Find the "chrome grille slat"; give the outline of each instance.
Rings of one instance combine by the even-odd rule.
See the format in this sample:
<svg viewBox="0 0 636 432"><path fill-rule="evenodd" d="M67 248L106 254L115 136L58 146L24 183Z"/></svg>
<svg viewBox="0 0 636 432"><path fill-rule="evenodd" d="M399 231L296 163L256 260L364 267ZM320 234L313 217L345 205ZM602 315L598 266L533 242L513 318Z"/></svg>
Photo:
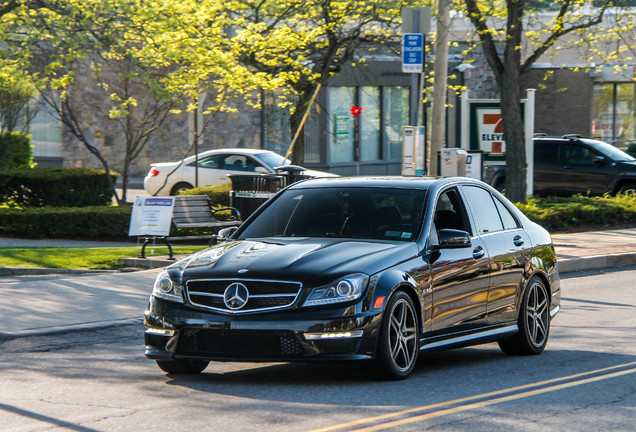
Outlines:
<svg viewBox="0 0 636 432"><path fill-rule="evenodd" d="M269 280L241 279L193 279L185 282L185 293L189 303L193 306L230 314L236 314L277 310L288 308L294 305L301 291L302 284L298 282ZM233 283L239 283L245 285L249 292L249 299L243 308L236 310L229 309L223 300L225 289Z"/></svg>

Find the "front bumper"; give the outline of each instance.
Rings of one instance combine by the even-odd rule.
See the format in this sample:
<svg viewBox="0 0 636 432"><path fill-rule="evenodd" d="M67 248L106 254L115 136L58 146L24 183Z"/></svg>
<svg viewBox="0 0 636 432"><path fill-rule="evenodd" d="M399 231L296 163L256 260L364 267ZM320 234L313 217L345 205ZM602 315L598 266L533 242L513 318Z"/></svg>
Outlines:
<svg viewBox="0 0 636 432"><path fill-rule="evenodd" d="M226 315L191 308L181 304L166 301L152 297L144 318L146 329L144 336L146 357L155 360L188 359L201 359L217 361L244 361L255 362L286 361L317 361L370 359L375 356L377 339L382 311L359 312L359 305L300 309L240 315Z"/></svg>

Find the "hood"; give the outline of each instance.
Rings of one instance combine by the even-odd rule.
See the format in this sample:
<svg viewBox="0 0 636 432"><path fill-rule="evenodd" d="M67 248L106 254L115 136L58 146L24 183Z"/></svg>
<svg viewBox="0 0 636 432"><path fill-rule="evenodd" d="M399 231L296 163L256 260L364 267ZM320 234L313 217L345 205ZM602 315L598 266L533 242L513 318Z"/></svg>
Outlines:
<svg viewBox="0 0 636 432"><path fill-rule="evenodd" d="M305 284L321 283L346 274L362 272L371 275L385 268L388 262L394 264L411 258L418 253L417 244L409 242L357 241L338 239L312 238L273 238L269 239L229 241L204 250L168 267L182 272L183 279L204 278L240 278L300 281Z"/></svg>

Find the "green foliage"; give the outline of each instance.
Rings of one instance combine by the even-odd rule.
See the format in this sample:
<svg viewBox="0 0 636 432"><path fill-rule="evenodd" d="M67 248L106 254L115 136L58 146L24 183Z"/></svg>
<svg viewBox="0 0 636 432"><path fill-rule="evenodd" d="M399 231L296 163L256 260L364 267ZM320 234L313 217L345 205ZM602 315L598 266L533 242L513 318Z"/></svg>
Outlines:
<svg viewBox="0 0 636 432"><path fill-rule="evenodd" d="M592 197L577 195L568 198L552 197L543 198L533 197L529 198L526 204L516 203L517 207L529 218L543 226L550 231L564 231L583 228L594 229L628 226L636 226L636 195Z"/></svg>
<svg viewBox="0 0 636 432"><path fill-rule="evenodd" d="M230 183L217 186L211 186L195 188L189 189L181 192L180 195L207 195L210 199L213 205L216 206L220 205L223 206L229 206L229 193L232 187Z"/></svg>
<svg viewBox="0 0 636 432"><path fill-rule="evenodd" d="M27 168L32 168L32 149L30 137L16 132L0 133L0 170L5 170Z"/></svg>
<svg viewBox="0 0 636 432"><path fill-rule="evenodd" d="M123 267L119 259L137 256L140 252L140 247L105 247L83 248L50 248L26 247L24 248L2 248L0 255L0 267L41 268L76 269L113 269ZM173 251L175 255L190 254L198 251L208 246L174 246ZM149 246L146 250L147 256L169 255L168 248L164 246Z"/></svg>
<svg viewBox="0 0 636 432"><path fill-rule="evenodd" d="M25 77L22 71L18 70L14 64L8 64L0 59L0 133L19 131L24 132L35 112L29 112L28 108L35 91L33 87Z"/></svg>
<svg viewBox="0 0 636 432"><path fill-rule="evenodd" d="M14 208L0 208L0 231L5 235L33 238L66 238L89 239L113 239L127 237L132 207L126 206L110 206L108 207L56 208L52 207L18 209Z"/></svg>
<svg viewBox="0 0 636 432"><path fill-rule="evenodd" d="M108 205L112 202L113 191L110 187L103 171L98 170L75 168L46 168L44 169L33 169L11 170L0 173L0 201L12 206L25 207L42 207L46 206L61 207L80 207L104 205ZM111 172L113 183L119 175Z"/></svg>

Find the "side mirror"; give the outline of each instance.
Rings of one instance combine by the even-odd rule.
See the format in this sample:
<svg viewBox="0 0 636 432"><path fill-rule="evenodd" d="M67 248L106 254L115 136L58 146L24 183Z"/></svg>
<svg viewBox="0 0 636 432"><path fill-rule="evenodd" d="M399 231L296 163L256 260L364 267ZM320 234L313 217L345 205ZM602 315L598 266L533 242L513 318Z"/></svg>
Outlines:
<svg viewBox="0 0 636 432"><path fill-rule="evenodd" d="M230 238L238 228L236 227L229 227L219 230L219 231L217 235L217 241L226 241L230 239Z"/></svg>
<svg viewBox="0 0 636 432"><path fill-rule="evenodd" d="M269 172L266 168L258 166L256 167L255 168L255 172L263 174L269 174Z"/></svg>
<svg viewBox="0 0 636 432"><path fill-rule="evenodd" d="M602 166L607 162L606 157L602 156L598 156L594 157L593 161L600 166Z"/></svg>
<svg viewBox="0 0 636 432"><path fill-rule="evenodd" d="M438 234L438 240L439 244L434 246L435 249L444 249L467 248L472 246L471 239L469 233L464 231L451 229L441 229Z"/></svg>

